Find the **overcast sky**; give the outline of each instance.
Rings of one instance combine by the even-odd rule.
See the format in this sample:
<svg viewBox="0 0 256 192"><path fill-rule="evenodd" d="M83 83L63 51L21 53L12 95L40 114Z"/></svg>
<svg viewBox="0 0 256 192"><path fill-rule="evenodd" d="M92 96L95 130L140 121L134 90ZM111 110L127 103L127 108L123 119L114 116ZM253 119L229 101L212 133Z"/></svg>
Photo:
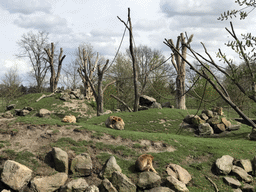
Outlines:
<svg viewBox="0 0 256 192"><path fill-rule="evenodd" d="M67 56L63 63L64 65L72 59L74 50L82 43L90 43L98 53L108 59L112 59L116 52L120 42L124 29L124 24L117 19L117 15L126 22L128 8L130 6L134 37L136 45L146 45L154 49L161 50L167 58L170 54L170 50L163 42L165 38L172 39L176 42L177 36L182 32L187 32L188 35L195 34L191 45L197 52L203 52L200 42L204 43L214 58L219 48L232 57L233 53L226 48L224 43L231 39L229 34L226 32L225 27L229 27L229 21L221 21L217 20L221 13L227 10L239 8L234 0L146 0L7 0L0 0L0 26L1 32L0 41L0 67L1 65L0 79L9 67L17 65L20 73L25 81L24 74L30 69L30 64L23 60L19 59L14 55L19 53L19 48L17 44L23 34L32 31L36 33L38 31L44 31L49 32L51 42L57 42ZM256 17L253 11L246 20L241 21L237 18L232 20L234 26L238 34L250 32L255 35ZM122 51L128 47L128 32L122 46Z"/></svg>

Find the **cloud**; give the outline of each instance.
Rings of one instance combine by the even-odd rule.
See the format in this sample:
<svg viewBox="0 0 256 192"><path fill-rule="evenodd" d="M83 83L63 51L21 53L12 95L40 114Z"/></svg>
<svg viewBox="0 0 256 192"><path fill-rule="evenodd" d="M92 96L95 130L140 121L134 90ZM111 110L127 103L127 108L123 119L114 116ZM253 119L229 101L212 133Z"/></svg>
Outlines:
<svg viewBox="0 0 256 192"><path fill-rule="evenodd" d="M1 0L0 3L0 5L10 12L11 13L21 13L26 15L34 13L39 11L42 12L46 13L50 13L51 8L51 4L48 2L44 0L26 0L22 1L12 0Z"/></svg>
<svg viewBox="0 0 256 192"><path fill-rule="evenodd" d="M135 23L134 27L136 30L147 31L149 32L154 30L158 30L162 28L166 25L166 21L164 19L152 20L144 19L140 19L142 20L139 20Z"/></svg>
<svg viewBox="0 0 256 192"><path fill-rule="evenodd" d="M66 19L62 18L59 16L52 15L43 13L36 13L38 14L24 15L20 15L15 21L14 19L14 24L22 28L29 29L35 29L49 32L56 33L67 33L71 31L72 30L67 27L67 23Z"/></svg>
<svg viewBox="0 0 256 192"><path fill-rule="evenodd" d="M227 10L232 6L233 2L229 0L223 0L220 4L218 1L214 0L206 0L208 1L202 0L181 0L177 1L171 0L173 1L167 0L161 0L160 3L160 7L161 11L167 15L167 17L172 17L175 15L185 15L192 16L213 15L218 15L223 12Z"/></svg>

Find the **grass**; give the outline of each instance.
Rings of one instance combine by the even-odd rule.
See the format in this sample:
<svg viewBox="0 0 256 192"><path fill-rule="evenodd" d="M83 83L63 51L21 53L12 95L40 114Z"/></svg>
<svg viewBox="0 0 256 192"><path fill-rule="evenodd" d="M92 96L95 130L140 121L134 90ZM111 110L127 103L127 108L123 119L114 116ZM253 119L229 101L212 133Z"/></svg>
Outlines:
<svg viewBox="0 0 256 192"><path fill-rule="evenodd" d="M65 137L61 138L55 142L51 143L50 147L59 147L65 151L72 150L77 154L88 152L88 146L103 151L96 156L103 165L110 156L115 156L119 165L122 169L122 172L135 181L138 175L134 170L134 163L136 159L140 154L135 151L144 147L138 142L141 140L160 141L175 148L175 152L159 152L151 153L154 157L154 166L162 177L166 177L165 168L169 163L173 163L178 164L187 170L192 175L193 179L188 185L188 189L193 192L208 191L214 191L213 186L204 176L210 177L217 185L220 191L231 191L231 187L223 183L221 175L219 178L214 177L211 171L213 163L223 155L230 155L237 159L252 159L255 154L255 142L247 140L247 136L250 132L251 128L242 124L240 129L229 134L222 138L211 138L195 137L194 133L183 130L178 134L177 133L180 129L180 124L187 114L195 114L198 110L182 110L165 108L163 109L153 109L131 113L127 112L117 113L95 117L90 119L82 118L78 119L76 125L79 125L81 130L87 130L96 138L104 137L104 133L112 135L115 138L120 137L124 139L130 139L135 142L131 147L123 145L113 145L90 141L82 140L76 141L71 138ZM22 108L26 106L32 106L37 112L40 108L44 108L59 111L53 103L60 105L64 103L58 99L58 96L54 97L45 98L37 103L34 101L43 94L32 94L24 96L17 101L17 108ZM16 121L21 122L35 124L45 124L62 126L67 124L60 122L64 114L58 113L47 118L40 118L32 114L24 117L18 117ZM9 149L4 149L3 157L16 160L36 170L38 162L32 154L28 152L16 152ZM120 131L106 128L104 122L111 115L119 116L125 121L125 130ZM233 118L238 118L237 114L231 111L224 111L224 115L231 119L232 124L236 124ZM8 148L8 143L0 142L0 149ZM73 125L69 125L66 129L71 129ZM54 132L59 133L55 128ZM74 112L73 114L78 115Z"/></svg>

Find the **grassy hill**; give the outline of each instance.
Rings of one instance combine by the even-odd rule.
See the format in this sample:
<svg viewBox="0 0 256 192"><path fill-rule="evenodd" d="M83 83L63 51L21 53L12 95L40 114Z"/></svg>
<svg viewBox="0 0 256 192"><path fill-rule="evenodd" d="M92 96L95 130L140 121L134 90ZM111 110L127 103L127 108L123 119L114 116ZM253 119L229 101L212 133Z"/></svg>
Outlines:
<svg viewBox="0 0 256 192"><path fill-rule="evenodd" d="M162 109L153 109L133 113L125 112L111 114L98 117L92 115L95 113L89 103L84 102L89 106L86 110L86 114L94 117L85 116L78 118L76 125L62 123L61 120L65 114L72 114L78 117L79 113L77 109L64 107L64 102L60 100L58 94L52 97L42 99L38 102L34 102L43 94L31 94L22 97L13 102L20 108L27 106L35 108L27 117L18 117L12 122L7 123L7 128L0 127L0 134L7 134L7 130L15 130L18 136L20 131L17 125L41 127L46 126L58 135L59 131L67 131L67 133L82 132L91 139L76 139L69 136L61 137L57 137L50 142L41 147L39 151L16 151L13 143L7 139L0 142L0 162L9 159L16 160L30 167L35 171L39 170L42 165L41 157L45 156L47 151L54 146L59 147L66 151L71 150L78 154L82 152L87 152L96 157L98 162L102 164L113 154L116 158L118 163L127 176L134 179L137 175L134 171L134 163L139 155L148 152L154 156L154 166L162 177L166 177L165 166L171 163L178 164L187 170L192 175L193 179L188 186L190 191L214 191L212 184L204 177L208 175L217 185L220 191L231 191L232 188L223 183L222 176L218 177L211 172L212 166L215 161L223 155L230 155L237 159L252 159L255 155L255 142L247 140L247 136L250 132L251 128L242 124L240 129L220 138L205 138L196 136L193 132L180 129L180 125L185 116L189 114L195 114L197 110L182 110L166 108ZM125 123L125 130L120 131L106 128L104 122L111 115L115 115L121 117ZM56 112L47 118L42 118L35 116L41 107ZM229 116L233 124L237 124L232 119L237 117L235 113ZM3 107L0 111L4 111Z"/></svg>

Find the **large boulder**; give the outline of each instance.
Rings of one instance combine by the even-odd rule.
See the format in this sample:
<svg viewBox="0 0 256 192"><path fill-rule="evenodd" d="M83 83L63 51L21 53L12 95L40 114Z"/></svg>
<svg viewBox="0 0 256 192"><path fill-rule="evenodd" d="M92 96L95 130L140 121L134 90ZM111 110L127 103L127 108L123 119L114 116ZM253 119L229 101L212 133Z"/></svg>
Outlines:
<svg viewBox="0 0 256 192"><path fill-rule="evenodd" d="M217 159L216 161L216 165L217 171L219 174L223 174L228 175L231 171L233 166L233 162L234 158L228 155L223 155L222 157Z"/></svg>
<svg viewBox="0 0 256 192"><path fill-rule="evenodd" d="M112 173L116 171L120 173L122 172L122 171L119 165L118 165L114 156L111 156L106 162L103 167L101 172L100 173L100 177L106 178L109 179L112 177Z"/></svg>
<svg viewBox="0 0 256 192"><path fill-rule="evenodd" d="M66 152L59 148L55 147L53 147L52 150L53 160L54 158L55 169L60 172L66 172L64 173L68 174L68 154Z"/></svg>
<svg viewBox="0 0 256 192"><path fill-rule="evenodd" d="M87 153L83 153L77 156L72 160L70 168L73 174L74 174L82 176L87 176L91 175L93 164L92 166L92 161L90 155Z"/></svg>
<svg viewBox="0 0 256 192"><path fill-rule="evenodd" d="M125 175L117 171L113 172L111 180L113 185L117 190L119 192L136 192L136 185Z"/></svg>
<svg viewBox="0 0 256 192"><path fill-rule="evenodd" d="M71 181L68 183L67 184L61 191L62 192L74 192L72 191L79 192L84 192L87 187L89 187L89 186L85 179L83 178L77 178L79 179L75 179Z"/></svg>
<svg viewBox="0 0 256 192"><path fill-rule="evenodd" d="M45 117L51 114L51 113L52 112L47 109L40 109L38 115L40 117Z"/></svg>
<svg viewBox="0 0 256 192"><path fill-rule="evenodd" d="M243 168L233 165L232 170L233 173L235 174L241 179L248 183L252 182L253 181L253 177L246 172Z"/></svg>
<svg viewBox="0 0 256 192"><path fill-rule="evenodd" d="M179 165L170 163L167 167L166 170L167 174L172 176L179 180L180 181L186 184L188 184L192 178L188 171L180 166Z"/></svg>
<svg viewBox="0 0 256 192"><path fill-rule="evenodd" d="M118 192L116 189L109 180L105 178L104 180L103 178L101 185L99 187L100 191L105 192Z"/></svg>
<svg viewBox="0 0 256 192"><path fill-rule="evenodd" d="M167 186L176 191L183 192L189 192L189 191L185 184L174 177L173 176L169 176L166 178L166 182Z"/></svg>
<svg viewBox="0 0 256 192"><path fill-rule="evenodd" d="M16 104L11 104L7 106L6 105L6 110L11 110L15 108L16 106Z"/></svg>
<svg viewBox="0 0 256 192"><path fill-rule="evenodd" d="M42 192L52 192L57 190L63 185L64 185L68 178L68 175L65 173L56 173L56 174L51 176L41 177L38 176L32 179L31 184L31 188L33 191Z"/></svg>
<svg viewBox="0 0 256 192"><path fill-rule="evenodd" d="M208 124L210 123L205 123L201 124L198 126L199 134L200 135L204 136L205 135L210 135L214 134L213 128Z"/></svg>
<svg viewBox="0 0 256 192"><path fill-rule="evenodd" d="M154 102L157 102L155 101L157 100L152 97L150 97L145 95L141 95L139 99L139 105L144 106L150 107Z"/></svg>
<svg viewBox="0 0 256 192"><path fill-rule="evenodd" d="M9 186L13 189L16 190L20 190L29 182L32 177L32 170L31 170L27 167L17 162L11 160L7 160L6 162L5 160L3 171L1 175L1 178L4 183Z"/></svg>
<svg viewBox="0 0 256 192"><path fill-rule="evenodd" d="M110 116L105 122L106 127L107 127L119 130L123 130L125 125L125 124L122 118L115 116Z"/></svg>
<svg viewBox="0 0 256 192"><path fill-rule="evenodd" d="M139 176L137 186L143 189L149 189L160 186L161 181L161 177L157 174L156 173L147 171L148 172L143 172L139 174Z"/></svg>

